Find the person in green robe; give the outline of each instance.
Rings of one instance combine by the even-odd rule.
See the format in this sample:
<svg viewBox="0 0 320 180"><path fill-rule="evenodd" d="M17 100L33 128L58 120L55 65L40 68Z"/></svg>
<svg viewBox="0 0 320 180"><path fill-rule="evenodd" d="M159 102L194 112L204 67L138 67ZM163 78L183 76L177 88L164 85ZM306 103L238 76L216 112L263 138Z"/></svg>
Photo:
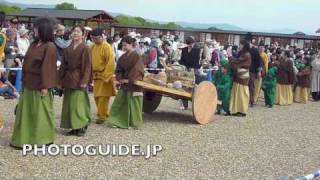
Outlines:
<svg viewBox="0 0 320 180"><path fill-rule="evenodd" d="M71 131L67 133L67 136L84 136L91 120L91 114L89 97L86 89L90 82L92 78L92 65L91 61L90 50L88 46L83 42L83 36L84 32L82 27L76 25L72 30L72 43L69 47L65 49L63 55L64 55L59 74L60 74L61 85L64 90L64 94L62 110L61 123L61 128L67 129L71 129Z"/></svg>
<svg viewBox="0 0 320 180"><path fill-rule="evenodd" d="M133 84L137 81L142 81L144 76L144 64L142 59L139 54L135 51L133 47L134 43L134 38L127 36L122 39L122 47L125 52L119 59L117 63L116 70L116 76L117 82L116 84L120 85L120 90L119 90L113 103L111 109L109 121L109 126L117 128L127 129L131 127L135 128L139 128L143 125L142 111L143 95L142 88ZM124 82L128 79L128 83Z"/></svg>
<svg viewBox="0 0 320 180"><path fill-rule="evenodd" d="M53 43L54 37L54 22L51 18L45 17L39 17L34 24L35 41L30 46L25 56L25 59L23 65L23 89L18 103L16 116L12 138L10 144L13 147L17 149L22 149L24 145L44 145L53 144L55 137L55 118L53 106L53 96L52 89L57 86L57 67L56 63L57 57L57 50L55 44Z"/></svg>
<svg viewBox="0 0 320 180"><path fill-rule="evenodd" d="M269 107L270 108L272 108L274 104L275 100L276 89L277 81L277 67L273 67L269 69L263 81L262 90L263 88L264 93L265 105Z"/></svg>
<svg viewBox="0 0 320 180"><path fill-rule="evenodd" d="M229 67L228 61L224 60L221 60L220 62L221 66L220 68L215 75L214 79L214 83L216 86L218 93L218 99L223 103L220 105L218 105L217 112L217 114L221 114L222 109L225 113L226 111L226 115L231 115L229 109L231 92L233 81L232 83L232 78L231 71Z"/></svg>

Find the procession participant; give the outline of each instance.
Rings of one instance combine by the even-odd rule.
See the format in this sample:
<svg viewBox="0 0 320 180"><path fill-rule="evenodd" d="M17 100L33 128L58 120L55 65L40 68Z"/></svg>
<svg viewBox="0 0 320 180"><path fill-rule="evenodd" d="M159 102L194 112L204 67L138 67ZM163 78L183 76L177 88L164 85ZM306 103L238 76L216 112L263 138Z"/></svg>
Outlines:
<svg viewBox="0 0 320 180"><path fill-rule="evenodd" d="M278 68L277 77L276 97L275 103L278 105L291 105L293 102L293 95L292 86L294 82L294 76L293 63L290 59L289 61L290 52L288 51L283 51L280 56L278 60L278 61L275 62L275 66Z"/></svg>
<svg viewBox="0 0 320 180"><path fill-rule="evenodd" d="M226 113L226 115L231 115L229 109L230 101L230 97L232 86L232 74L229 67L228 61L224 60L221 60L220 63L221 66L217 73L215 74L214 78L214 82L216 86L218 93L218 98L222 103L222 104L218 106L217 114L221 114L221 110L225 111Z"/></svg>
<svg viewBox="0 0 320 180"><path fill-rule="evenodd" d="M299 72L297 74L297 86L295 90L294 98L294 102L298 103L302 103L306 104L308 100L309 96L310 88L310 78L311 72L310 67L305 65L306 64L300 63L302 64L299 64L297 68L298 68Z"/></svg>
<svg viewBox="0 0 320 180"><path fill-rule="evenodd" d="M143 80L144 72L144 65L143 61L133 47L133 37L127 36L122 39L122 44L125 54L121 56L117 64L116 71L116 79L120 85L120 89L115 99L111 108L110 117L110 121L109 119L110 126L115 127L122 128L126 129L130 127L138 128L142 126L143 122L142 115L142 109L143 97L142 89L133 84L136 81ZM128 79L129 83L125 85L122 81Z"/></svg>
<svg viewBox="0 0 320 180"><path fill-rule="evenodd" d="M103 124L109 116L109 104L110 98L116 94L114 87L113 75L115 67L115 63L111 46L104 40L103 35L103 29L97 28L91 32L91 36L94 43L91 47L92 62L93 76L93 82L94 84L93 89L95 101L97 108L97 118L96 124Z"/></svg>
<svg viewBox="0 0 320 180"><path fill-rule="evenodd" d="M248 87L250 76L249 70L251 62L250 48L250 44L245 40L241 40L240 45L240 49L239 58L231 57L229 57L230 63L230 65L233 71L233 84L231 93L230 106L230 112L232 115L241 116L246 116L248 109L250 97L249 96L249 87Z"/></svg>
<svg viewBox="0 0 320 180"><path fill-rule="evenodd" d="M56 86L57 76L56 56L57 50L53 42L54 38L53 32L54 30L54 22L51 18L43 17L37 19L34 24L35 41L30 46L26 54L23 66L23 84L24 88L19 100L13 134L12 136L11 145L16 148L20 148L25 144L41 145L53 143L55 136L55 119L53 107L53 96L51 89Z"/></svg>
<svg viewBox="0 0 320 180"><path fill-rule="evenodd" d="M265 46L263 42L260 42L259 47L259 53L263 64L262 65L263 69L262 70L262 75L257 77L255 80L255 90L254 99L254 103L257 104L258 99L260 95L262 82L263 78L262 76L263 76L268 72L268 68L269 60L268 56L265 52Z"/></svg>
<svg viewBox="0 0 320 180"><path fill-rule="evenodd" d="M311 89L312 97L314 101L319 101L320 99L320 51L319 51L315 58L312 62L311 64L312 68L311 83Z"/></svg>
<svg viewBox="0 0 320 180"><path fill-rule="evenodd" d="M253 42L255 41L253 38L251 33L248 33L245 38L245 40L247 40L250 45L250 53L251 57L250 74L249 88L250 96L250 107L254 107L255 102L253 101L255 100L254 98L256 90L259 87L255 87L255 81L261 77L262 65L262 61L258 49L254 47Z"/></svg>
<svg viewBox="0 0 320 180"><path fill-rule="evenodd" d="M265 77L264 78L262 88L264 92L265 105L269 107L270 108L272 108L274 104L275 98L276 89L277 81L277 76L276 78L277 72L277 67L273 67L269 69Z"/></svg>
<svg viewBox="0 0 320 180"><path fill-rule="evenodd" d="M83 39L83 35L84 31L80 26L75 26L72 30L72 44L64 50L63 55L64 59L61 66L60 73L61 85L64 90L64 94L62 110L61 123L61 128L72 129L67 135L84 136L88 126L91 120L91 114L89 98L86 89L91 80L92 74L92 65L89 47L84 43Z"/></svg>

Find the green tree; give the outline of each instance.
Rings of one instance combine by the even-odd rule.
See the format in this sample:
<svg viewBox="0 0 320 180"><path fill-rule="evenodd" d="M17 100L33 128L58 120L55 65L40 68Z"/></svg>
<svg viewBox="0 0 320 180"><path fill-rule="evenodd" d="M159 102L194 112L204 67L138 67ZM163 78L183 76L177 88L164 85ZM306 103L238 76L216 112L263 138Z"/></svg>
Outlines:
<svg viewBox="0 0 320 180"><path fill-rule="evenodd" d="M140 25L145 25L147 21L145 19L141 17L135 17L133 18L142 24Z"/></svg>
<svg viewBox="0 0 320 180"><path fill-rule="evenodd" d="M133 25L146 26L157 27L174 28L180 28L182 27L173 22L170 22L166 24L161 24L157 22L150 22L141 17L131 17L123 15L120 15L116 17L116 18L120 25Z"/></svg>
<svg viewBox="0 0 320 180"><path fill-rule="evenodd" d="M3 12L7 14L10 13L14 13L22 10L18 7L16 6L10 6L2 4L0 4L0 12Z"/></svg>
<svg viewBox="0 0 320 180"><path fill-rule="evenodd" d="M75 5L71 3L64 2L60 4L57 4L55 7L55 8L61 10L70 10L77 9Z"/></svg>
<svg viewBox="0 0 320 180"><path fill-rule="evenodd" d="M180 28L182 27L173 22L170 22L166 24L165 27L170 28Z"/></svg>
<svg viewBox="0 0 320 180"><path fill-rule="evenodd" d="M143 23L138 20L138 19L122 15L117 16L116 18L119 23L119 24L124 25L143 25Z"/></svg>

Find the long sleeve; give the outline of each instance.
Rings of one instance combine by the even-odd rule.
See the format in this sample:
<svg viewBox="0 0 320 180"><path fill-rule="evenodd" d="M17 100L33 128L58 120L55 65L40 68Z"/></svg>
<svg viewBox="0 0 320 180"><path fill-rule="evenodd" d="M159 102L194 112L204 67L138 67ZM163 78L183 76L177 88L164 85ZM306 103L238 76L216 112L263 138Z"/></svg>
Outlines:
<svg viewBox="0 0 320 180"><path fill-rule="evenodd" d="M90 51L88 47L87 46L84 50L83 55L82 53L82 57L81 61L82 59L81 70L81 75L82 79L80 81L80 85L84 84L88 84L91 80L92 74L92 63L91 58Z"/></svg>
<svg viewBox="0 0 320 180"><path fill-rule="evenodd" d="M129 86L134 84L135 81L142 80L144 75L144 65L142 60L138 54L135 54L133 57L133 59L131 59L134 63L133 67L130 69L128 74Z"/></svg>
<svg viewBox="0 0 320 180"><path fill-rule="evenodd" d="M112 80L113 75L115 70L115 63L113 55L112 49L110 45L108 45L107 47L106 45L105 51L106 49L105 57L104 57L106 62L106 66L103 73L104 81L108 81Z"/></svg>
<svg viewBox="0 0 320 180"><path fill-rule="evenodd" d="M52 43L48 43L46 48L44 58L41 67L41 71L40 75L41 79L41 83L40 88L43 89L47 89L55 87L57 82L57 75L56 56L56 48L54 44Z"/></svg>
<svg viewBox="0 0 320 180"><path fill-rule="evenodd" d="M66 64L65 55L63 57L63 59L60 66L58 73L59 73L59 79L60 81L58 82L61 82L65 75L66 71L66 67L67 65ZM64 54L67 52L65 51L64 51Z"/></svg>
<svg viewBox="0 0 320 180"><path fill-rule="evenodd" d="M12 52L12 48L10 48L11 44L10 43L6 43L6 45L4 49L5 54L11 54Z"/></svg>
<svg viewBox="0 0 320 180"><path fill-rule="evenodd" d="M183 48L181 51L181 55L180 59L179 64L184 65L186 65L186 61L185 52L188 51L186 48Z"/></svg>
<svg viewBox="0 0 320 180"><path fill-rule="evenodd" d="M257 55L257 62L258 60L257 65L258 63L257 71L259 72L263 70L264 64L263 66L263 61L259 53L257 53L256 57Z"/></svg>
<svg viewBox="0 0 320 180"><path fill-rule="evenodd" d="M222 84L218 84L217 86L217 90L218 89L221 91L226 91L230 90L229 88L231 87L232 83L232 78L230 76L226 75L224 76L229 76L224 78L223 77L223 82Z"/></svg>
<svg viewBox="0 0 320 180"><path fill-rule="evenodd" d="M230 60L232 69L245 68L249 68L251 63L251 58L249 53L247 53L242 55L238 58L233 57L232 56Z"/></svg>
<svg viewBox="0 0 320 180"><path fill-rule="evenodd" d="M289 60L288 63L288 67L287 65L288 71L289 83L292 84L295 82L295 75L293 66L293 62Z"/></svg>
<svg viewBox="0 0 320 180"><path fill-rule="evenodd" d="M306 67L306 68L297 74L297 76L309 76L311 73L311 71L309 67Z"/></svg>
<svg viewBox="0 0 320 180"><path fill-rule="evenodd" d="M119 80L123 79L123 74L124 70L123 69L120 65L120 60L119 60L116 67L115 74L117 81L121 81Z"/></svg>
<svg viewBox="0 0 320 180"><path fill-rule="evenodd" d="M250 51L250 53L252 61L250 68L250 72L255 73L262 71L263 67L262 69L263 66L262 63L263 65L262 59L260 55L259 50L256 48L251 48Z"/></svg>

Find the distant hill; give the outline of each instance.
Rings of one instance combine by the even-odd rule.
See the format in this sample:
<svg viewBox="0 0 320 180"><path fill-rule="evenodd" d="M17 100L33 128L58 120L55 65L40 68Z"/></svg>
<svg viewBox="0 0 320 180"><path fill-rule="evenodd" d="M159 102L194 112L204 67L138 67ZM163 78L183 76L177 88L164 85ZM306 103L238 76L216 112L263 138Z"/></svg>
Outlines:
<svg viewBox="0 0 320 180"><path fill-rule="evenodd" d="M54 5L40 4L30 4L18 3L14 3L3 0L0 0L0 4L4 4L12 6L16 6L22 8L22 9L29 8L52 8L56 7Z"/></svg>
<svg viewBox="0 0 320 180"><path fill-rule="evenodd" d="M267 32L276 33L277 33L292 34L298 32L299 32L299 30L286 28L281 28L283 29L278 29L268 30L270 31L266 30Z"/></svg>
<svg viewBox="0 0 320 180"><path fill-rule="evenodd" d="M208 24L198 23L182 22L175 22L179 25L185 27L191 27L195 28L204 29L213 28L213 27L218 29L225 30L239 31L243 31L245 30L237 26L228 24L222 24L224 23L218 24Z"/></svg>

